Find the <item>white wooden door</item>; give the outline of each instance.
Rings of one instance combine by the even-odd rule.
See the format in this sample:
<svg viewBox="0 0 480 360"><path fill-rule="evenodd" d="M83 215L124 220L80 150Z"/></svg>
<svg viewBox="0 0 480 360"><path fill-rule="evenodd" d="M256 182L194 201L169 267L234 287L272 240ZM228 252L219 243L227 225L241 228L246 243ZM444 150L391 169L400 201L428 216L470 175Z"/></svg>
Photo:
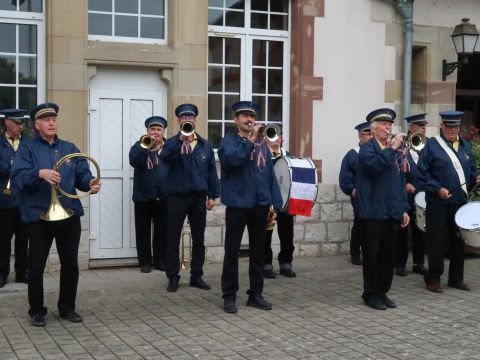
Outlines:
<svg viewBox="0 0 480 360"><path fill-rule="evenodd" d="M132 73L126 70L122 71L113 71L107 70L91 82L89 100L90 122L90 154L98 161L101 171L102 190L99 194L90 198L90 224L91 228L90 247L90 259L125 258L136 257L134 217L134 211L132 199L133 177L133 169L129 164L128 154L131 146L146 132L144 122L147 117L154 115L166 115L166 91L156 72L154 78L158 79L158 90L150 89L134 88L137 82L132 82ZM143 71L137 74L140 78L138 83L142 83L141 78L148 74ZM128 85L133 85L129 90Z"/></svg>

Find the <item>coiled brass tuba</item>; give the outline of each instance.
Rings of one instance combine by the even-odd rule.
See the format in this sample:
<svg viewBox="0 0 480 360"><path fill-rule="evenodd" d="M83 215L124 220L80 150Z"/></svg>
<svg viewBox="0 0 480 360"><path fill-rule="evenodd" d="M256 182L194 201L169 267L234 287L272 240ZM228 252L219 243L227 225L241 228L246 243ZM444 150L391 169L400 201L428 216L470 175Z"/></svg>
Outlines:
<svg viewBox="0 0 480 360"><path fill-rule="evenodd" d="M48 209L40 215L40 218L45 221L58 221L66 219L73 215L73 211L70 209L65 209L61 204L58 197L58 192L69 198L78 199L85 197L91 194L91 190L80 194L70 194L64 191L58 184L55 185L51 184L51 201ZM100 181L100 169L98 163L91 157L87 154L83 153L72 153L64 156L55 163L53 170L58 172L62 165L73 158L86 158L92 162L96 169L96 180Z"/></svg>

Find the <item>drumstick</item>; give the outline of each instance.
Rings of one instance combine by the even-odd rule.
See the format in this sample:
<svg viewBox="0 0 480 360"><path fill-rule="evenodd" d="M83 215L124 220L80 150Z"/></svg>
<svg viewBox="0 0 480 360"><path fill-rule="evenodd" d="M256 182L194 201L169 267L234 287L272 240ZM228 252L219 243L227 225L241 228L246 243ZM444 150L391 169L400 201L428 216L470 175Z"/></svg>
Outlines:
<svg viewBox="0 0 480 360"><path fill-rule="evenodd" d="M468 196L478 187L479 183L478 183L472 188L473 189L469 191L467 195ZM467 183L465 182L459 185L460 186L455 187L453 191L455 191ZM452 193L453 192L449 191L449 195L452 195Z"/></svg>

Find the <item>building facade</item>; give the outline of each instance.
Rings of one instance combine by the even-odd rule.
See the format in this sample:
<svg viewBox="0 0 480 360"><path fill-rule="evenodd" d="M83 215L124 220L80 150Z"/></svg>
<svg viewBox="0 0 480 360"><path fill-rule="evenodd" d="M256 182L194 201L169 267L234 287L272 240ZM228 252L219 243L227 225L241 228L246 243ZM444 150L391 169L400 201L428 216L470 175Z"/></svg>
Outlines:
<svg viewBox="0 0 480 360"><path fill-rule="evenodd" d="M0 41L0 106L30 109L36 102L51 101L60 104L59 135L77 144L100 163L103 187L100 194L84 199L86 214L82 219L83 230L80 259L82 267L133 263L136 256L134 233L133 204L131 200L133 170L128 163L128 150L145 131L142 121L150 115L163 115L169 120L168 137L177 132L174 110L179 103L192 102L200 108L198 132L217 146L223 136L234 130L230 105L237 100L251 99L261 105L259 121L283 124L286 148L294 155L312 158L317 166L320 181L317 201L311 218L297 218L295 225L296 256L347 253L352 214L349 201L336 186L341 158L357 142L353 128L374 107L389 106L398 111L401 119L402 89L403 20L396 10L396 1L365 0L185 0L18 0L0 2L0 27L3 35ZM465 16L471 16L471 23L480 23L480 5L474 0L415 0L414 17L412 88L412 112L430 112L429 134L435 133L438 123L437 112L457 105L457 93L470 100L469 121L478 121L478 91L474 88L457 90L457 73L450 75L445 83L441 79L441 59L455 59L455 52L450 37L453 27ZM223 258L224 208L220 206L209 212L206 236L207 260L219 260ZM50 268L58 267L58 260L52 255Z"/></svg>

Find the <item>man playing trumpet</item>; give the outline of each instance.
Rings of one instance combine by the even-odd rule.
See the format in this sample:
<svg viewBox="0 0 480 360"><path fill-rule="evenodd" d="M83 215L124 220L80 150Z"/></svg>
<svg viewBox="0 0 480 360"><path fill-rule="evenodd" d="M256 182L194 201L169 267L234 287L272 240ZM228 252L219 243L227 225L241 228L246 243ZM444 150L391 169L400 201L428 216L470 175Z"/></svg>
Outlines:
<svg viewBox="0 0 480 360"><path fill-rule="evenodd" d="M403 155L400 151L406 135L401 133L391 139L392 125L396 115L392 109L378 109L367 114L367 121L371 123L372 139L360 147L357 177L357 203L358 217L363 220L364 234L362 239L364 292L362 296L366 305L377 310L383 310L396 307L395 303L387 297L387 293L390 289L393 277L395 240L398 235L400 227L405 227L409 224L408 205L405 189Z"/></svg>
<svg viewBox="0 0 480 360"><path fill-rule="evenodd" d="M131 147L129 154L130 165L134 168L133 191L132 199L134 203L136 242L138 259L141 272L150 273L152 265L159 270L164 271L165 267L167 236L167 209L166 186L166 176L168 172L168 166L159 159L165 139L164 134L168 124L167 120L160 116L153 116L145 119L145 126L147 130L147 135L145 135ZM152 223L153 221L153 240L151 232Z"/></svg>
<svg viewBox="0 0 480 360"><path fill-rule="evenodd" d="M183 104L177 107L175 111L181 131L166 141L161 154L161 158L169 167L167 179L168 209L168 234L166 262L166 274L169 280L167 290L174 293L178 289L180 277L178 273L180 269L179 250L182 228L187 215L191 227L192 245L191 253L190 286L206 290L212 288L202 279L205 256L204 236L206 224L206 211L213 209L219 190L219 185L213 149L210 143L194 131L196 118L198 114L198 107L192 104Z"/></svg>
<svg viewBox="0 0 480 360"><path fill-rule="evenodd" d="M267 215L272 221L275 217L275 213L269 216L269 210L272 204L275 212L281 211L282 199L278 183L273 171L271 154L266 145L257 143L257 132L260 126L255 126L255 120L258 110L258 105L249 101L241 101L232 105L237 133L223 138L218 150L221 166L222 185L221 190L221 200L226 206L225 220L226 224L225 241L225 251L221 283L224 301L224 311L228 313L237 313L236 294L239 290L238 273L238 260L241 241L246 226L248 230L249 240L249 269L250 287L247 292L249 296L246 304L263 310L272 310L272 305L263 298L263 272Z"/></svg>
<svg viewBox="0 0 480 360"><path fill-rule="evenodd" d="M34 326L44 326L47 309L44 305L43 286L43 273L54 237L61 266L60 271L60 291L57 305L60 317L72 322L81 322L82 318L76 311L76 297L79 274L78 261L78 250L81 232L80 216L84 214L81 202L78 198L61 197L61 204L72 211L72 216L60 221L46 221L41 219L41 214L47 210L51 201L52 185L61 184L62 189L69 194L75 194L77 188L82 191L96 193L100 190L101 185L91 173L86 159L72 159L57 171L53 170L55 163L65 155L80 152L74 144L61 139L57 135L57 124L58 106L53 103L43 103L33 109L30 116L34 123L37 134L33 140L21 146L15 157L12 172L12 187L19 192L19 201L22 220L26 222L30 241L28 273L28 293L30 322Z"/></svg>

